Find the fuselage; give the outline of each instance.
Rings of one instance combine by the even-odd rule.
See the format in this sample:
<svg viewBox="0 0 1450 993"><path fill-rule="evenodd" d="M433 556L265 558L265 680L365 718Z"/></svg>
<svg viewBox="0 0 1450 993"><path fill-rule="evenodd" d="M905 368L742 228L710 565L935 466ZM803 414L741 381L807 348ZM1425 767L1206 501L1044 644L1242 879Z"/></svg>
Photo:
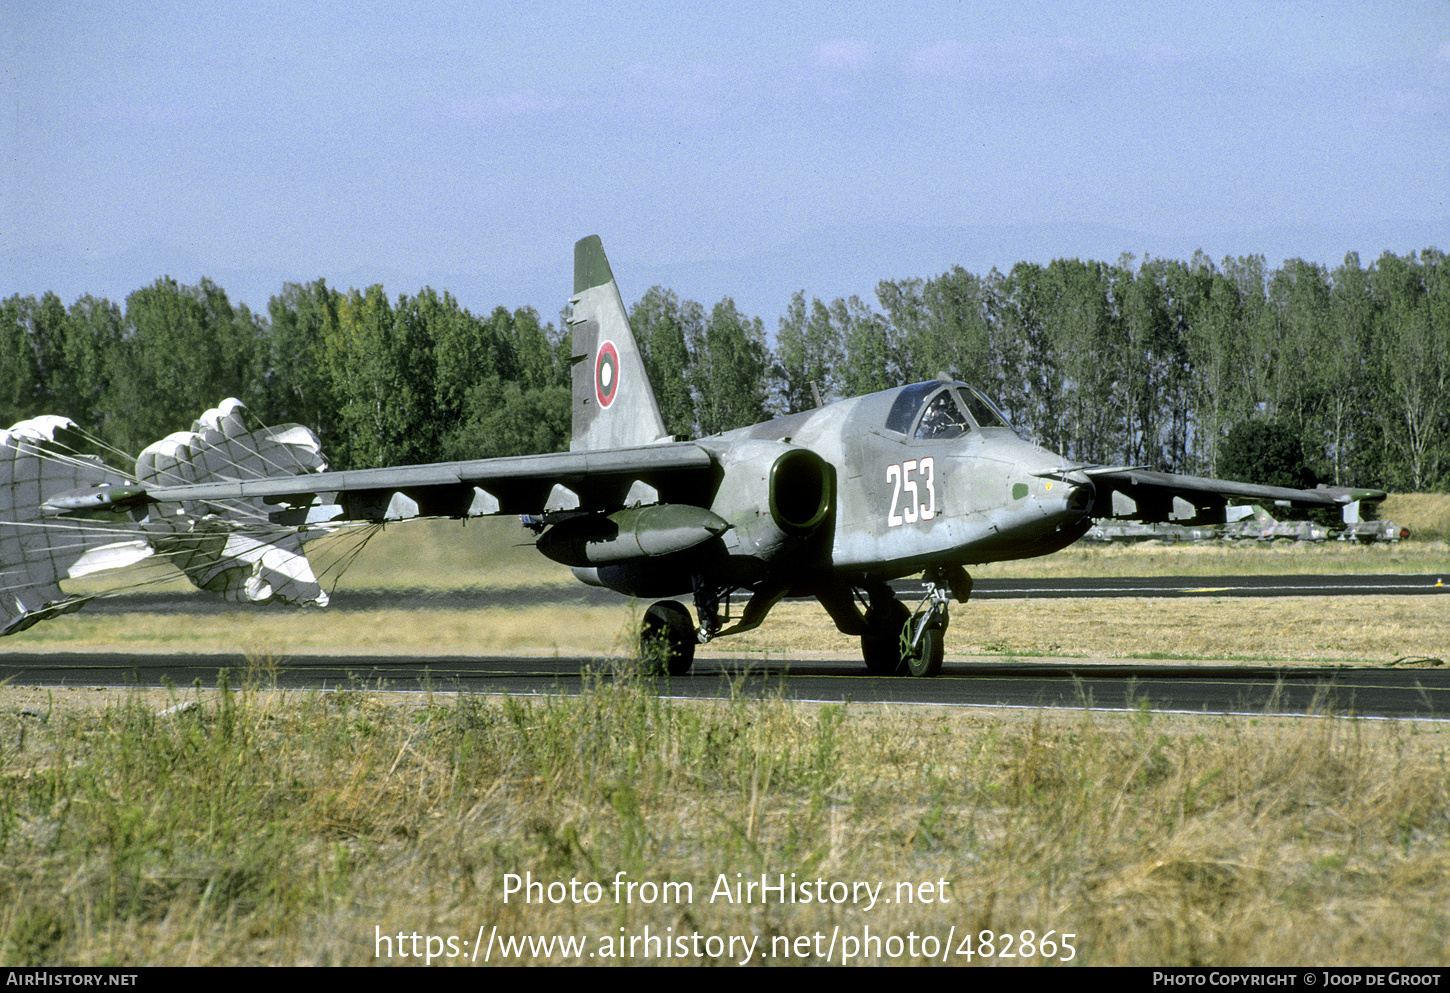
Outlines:
<svg viewBox="0 0 1450 993"><path fill-rule="evenodd" d="M982 394L959 382L927 382L849 399L689 443L708 452L717 472L714 485L695 506L708 509L711 520L651 538L681 536L681 551L651 555L634 536L622 542L614 535L637 532L635 520L580 521L559 526L555 540L542 539L540 549L572 566L579 580L634 596L653 598L686 594L699 586L788 589L801 596L823 586L853 586L863 578L891 579L914 574L934 566L962 566L1049 554L1077 541L1091 526L1092 482L1055 454L1021 438ZM574 561L560 550L577 542L582 550Z"/></svg>
<svg viewBox="0 0 1450 993"><path fill-rule="evenodd" d="M932 565L966 565L1049 554L1079 539L1092 524L1085 514L1092 503L1092 485L1085 475L1073 472L1062 457L1021 438L980 393L960 383L929 382L837 402L701 441L704 446L725 448L748 441L770 441L808 448L836 470L830 565L837 573L866 573L890 578L912 574Z"/></svg>

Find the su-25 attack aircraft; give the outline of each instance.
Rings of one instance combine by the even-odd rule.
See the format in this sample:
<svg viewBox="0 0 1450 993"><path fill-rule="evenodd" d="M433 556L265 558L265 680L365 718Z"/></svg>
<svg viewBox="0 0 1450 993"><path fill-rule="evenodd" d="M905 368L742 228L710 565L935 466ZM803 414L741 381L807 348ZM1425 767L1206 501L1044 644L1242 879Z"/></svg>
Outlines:
<svg viewBox="0 0 1450 993"><path fill-rule="evenodd" d="M567 320L572 330L573 437L570 452L340 472L318 472L319 457L280 471L272 457L248 479L176 485L102 485L65 492L44 505L51 516L143 505L227 512L241 506L263 507L272 527L295 527L306 522L520 514L545 556L571 567L578 579L637 598L692 596L698 621L675 599L649 606L641 630L641 652L677 675L689 672L697 643L755 628L783 597L815 597L842 632L858 638L871 673L931 676L940 671L951 600L966 602L973 588L967 565L1046 555L1078 541L1097 518L1220 524L1228 497L1330 507L1385 496L1375 491L1284 489L1154 472L1142 467L1078 465L1019 437L986 395L947 377L837 402L696 441L674 442L667 433L599 237L587 237L575 245L575 286ZM914 610L898 600L887 581L922 573L926 595ZM738 617L730 616L730 593L750 594ZM251 561L251 582L258 585L263 556Z"/></svg>

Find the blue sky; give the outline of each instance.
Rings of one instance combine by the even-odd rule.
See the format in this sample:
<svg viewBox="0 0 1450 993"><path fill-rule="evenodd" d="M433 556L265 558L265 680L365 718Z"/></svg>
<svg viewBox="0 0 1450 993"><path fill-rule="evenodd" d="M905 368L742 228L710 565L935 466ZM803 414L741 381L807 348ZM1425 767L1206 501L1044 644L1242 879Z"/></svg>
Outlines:
<svg viewBox="0 0 1450 993"><path fill-rule="evenodd" d="M474 310L531 303L552 319L569 290L572 242L599 233L629 301L658 281L708 305L728 294L771 326L795 287L820 297L872 292L874 280L1069 256L1266 254L1271 265L1295 255L1333 266L1351 249L1366 257L1450 244L1450 3L907 3L281 4L1 3L0 295L56 290L67 303L85 291L120 299L164 273L190 283L207 274L257 310L287 281L325 277L341 287L383 282L391 294L449 288Z"/></svg>

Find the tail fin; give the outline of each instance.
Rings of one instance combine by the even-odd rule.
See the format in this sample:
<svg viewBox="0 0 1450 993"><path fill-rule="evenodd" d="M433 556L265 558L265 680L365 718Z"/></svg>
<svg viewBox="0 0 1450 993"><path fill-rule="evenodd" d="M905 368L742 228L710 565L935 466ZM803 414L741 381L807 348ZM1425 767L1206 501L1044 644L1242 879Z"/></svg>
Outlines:
<svg viewBox="0 0 1450 993"><path fill-rule="evenodd" d="M568 321L572 328L572 382L573 394L571 450L595 450L649 445L669 439L620 295L598 236L590 236L575 243L575 284Z"/></svg>

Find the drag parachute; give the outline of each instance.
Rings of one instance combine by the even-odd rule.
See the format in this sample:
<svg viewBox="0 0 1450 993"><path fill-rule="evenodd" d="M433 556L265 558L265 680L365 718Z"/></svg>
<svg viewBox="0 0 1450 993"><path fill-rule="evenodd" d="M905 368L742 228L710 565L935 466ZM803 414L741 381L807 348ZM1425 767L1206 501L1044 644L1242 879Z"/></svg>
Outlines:
<svg viewBox="0 0 1450 993"><path fill-rule="evenodd" d="M243 403L230 398L198 419L190 431L173 434L143 450L129 475L77 450L84 438L69 419L49 416L23 421L0 434L0 635L17 632L43 619L79 608L90 598L65 594L58 581L122 567L155 557L171 562L196 586L236 601L326 605L328 598L305 555L303 544L335 529L274 524L269 507L259 498L160 503L146 497L147 488L262 479L326 471L317 435L299 424L272 428L250 424Z"/></svg>

